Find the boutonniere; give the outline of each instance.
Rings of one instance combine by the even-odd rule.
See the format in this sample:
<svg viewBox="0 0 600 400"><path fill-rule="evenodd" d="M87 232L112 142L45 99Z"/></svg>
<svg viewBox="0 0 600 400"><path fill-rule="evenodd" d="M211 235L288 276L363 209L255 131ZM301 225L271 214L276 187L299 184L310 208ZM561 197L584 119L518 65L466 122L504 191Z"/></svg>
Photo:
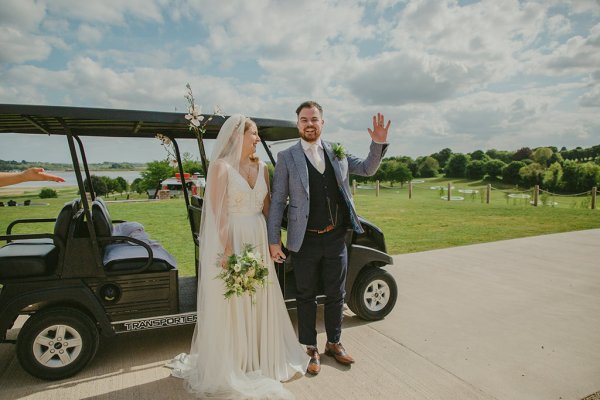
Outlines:
<svg viewBox="0 0 600 400"><path fill-rule="evenodd" d="M335 143L333 144L332 145L332 150L336 158L340 160L344 159L346 156L346 151L344 147L340 144L339 143Z"/></svg>

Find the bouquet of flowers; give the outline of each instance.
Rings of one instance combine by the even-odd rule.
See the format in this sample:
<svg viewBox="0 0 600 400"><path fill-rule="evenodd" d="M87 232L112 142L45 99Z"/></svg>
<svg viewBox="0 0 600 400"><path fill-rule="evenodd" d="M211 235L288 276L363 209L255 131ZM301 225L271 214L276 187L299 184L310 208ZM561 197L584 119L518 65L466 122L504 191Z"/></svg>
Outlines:
<svg viewBox="0 0 600 400"><path fill-rule="evenodd" d="M264 287L267 282L268 269L254 251L253 245L244 244L241 254L233 254L227 258L224 268L216 277L224 281L225 289L224 297L228 299L234 295L241 296L247 293L254 297L257 287Z"/></svg>

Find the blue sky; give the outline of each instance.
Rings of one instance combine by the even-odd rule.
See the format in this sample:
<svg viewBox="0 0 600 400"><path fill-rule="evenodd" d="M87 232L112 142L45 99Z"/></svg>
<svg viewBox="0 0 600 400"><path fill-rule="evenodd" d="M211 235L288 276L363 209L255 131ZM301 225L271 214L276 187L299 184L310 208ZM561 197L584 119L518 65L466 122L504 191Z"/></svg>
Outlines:
<svg viewBox="0 0 600 400"><path fill-rule="evenodd" d="M323 138L344 143L351 153L366 155L371 116L379 111L392 120L389 155L425 156L447 147L458 153L480 149L515 150L523 146L589 147L600 142L600 0L480 1L422 0L272 1L112 0L83 2L79 0L0 0L0 103L43 104L185 112L185 84L189 82L203 111L210 113L217 104L228 114L241 113L252 116L294 120L297 105L308 98L319 101L325 109ZM3 135L0 159L69 161L62 141L49 139L40 144L16 135ZM165 157L161 147L152 141L140 143L95 141L90 161L147 161Z"/></svg>

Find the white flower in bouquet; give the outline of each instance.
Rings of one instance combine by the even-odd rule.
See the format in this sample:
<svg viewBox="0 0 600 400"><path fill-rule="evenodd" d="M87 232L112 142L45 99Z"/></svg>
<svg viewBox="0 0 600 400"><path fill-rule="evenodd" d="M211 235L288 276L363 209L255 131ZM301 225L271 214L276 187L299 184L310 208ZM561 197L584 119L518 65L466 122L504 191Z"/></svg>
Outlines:
<svg viewBox="0 0 600 400"><path fill-rule="evenodd" d="M268 270L261 257L254 252L254 248L248 244L244 244L241 254L234 254L228 257L224 267L216 278L223 280L225 288L224 297L228 299L234 295L239 296L248 294L252 297L254 296L258 287L264 287L267 282ZM216 264L220 267L220 261Z"/></svg>

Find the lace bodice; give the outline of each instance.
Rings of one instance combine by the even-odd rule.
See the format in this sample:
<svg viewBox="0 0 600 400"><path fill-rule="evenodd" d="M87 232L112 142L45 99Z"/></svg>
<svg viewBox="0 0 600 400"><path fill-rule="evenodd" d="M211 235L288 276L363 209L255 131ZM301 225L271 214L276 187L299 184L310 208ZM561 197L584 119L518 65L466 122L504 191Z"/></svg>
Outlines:
<svg viewBox="0 0 600 400"><path fill-rule="evenodd" d="M267 193L266 183L264 177L264 165L261 161L259 164L258 174L254 188L251 188L246 180L240 175L238 171L231 167L228 168L228 190L227 197L229 213L240 214L254 214L262 212L264 200Z"/></svg>

